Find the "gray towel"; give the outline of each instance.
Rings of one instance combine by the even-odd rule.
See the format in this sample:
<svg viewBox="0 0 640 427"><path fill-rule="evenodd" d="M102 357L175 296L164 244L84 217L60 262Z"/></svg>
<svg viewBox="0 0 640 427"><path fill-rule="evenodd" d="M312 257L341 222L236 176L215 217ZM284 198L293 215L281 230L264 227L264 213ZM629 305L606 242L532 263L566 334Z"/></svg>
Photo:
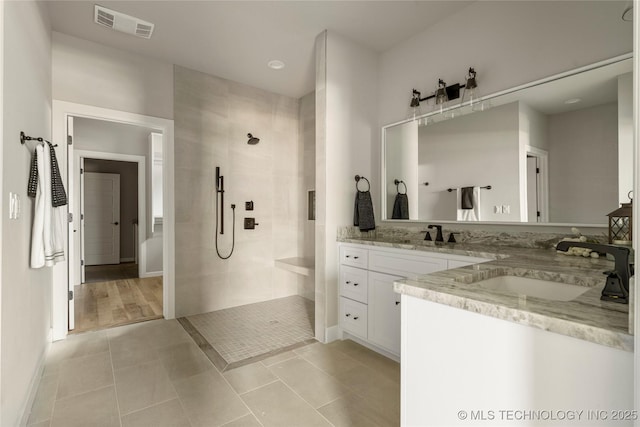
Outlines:
<svg viewBox="0 0 640 427"><path fill-rule="evenodd" d="M51 198L53 207L59 207L67 204L67 196L64 188L55 153L55 149L51 143L47 141L50 150L51 166ZM28 196L32 198L36 197L37 186L38 182L37 169L37 155L35 151L32 157L28 187Z"/></svg>
<svg viewBox="0 0 640 427"><path fill-rule="evenodd" d="M395 198L392 214L392 219L409 219L409 211L408 198L406 193L402 194L403 193L398 193Z"/></svg>
<svg viewBox="0 0 640 427"><path fill-rule="evenodd" d="M358 226L361 232L375 230L375 225L374 212L370 192L368 191L357 191L355 200L354 215L354 226Z"/></svg>
<svg viewBox="0 0 640 427"><path fill-rule="evenodd" d="M465 187L461 188L461 209L474 209L473 193L474 187Z"/></svg>

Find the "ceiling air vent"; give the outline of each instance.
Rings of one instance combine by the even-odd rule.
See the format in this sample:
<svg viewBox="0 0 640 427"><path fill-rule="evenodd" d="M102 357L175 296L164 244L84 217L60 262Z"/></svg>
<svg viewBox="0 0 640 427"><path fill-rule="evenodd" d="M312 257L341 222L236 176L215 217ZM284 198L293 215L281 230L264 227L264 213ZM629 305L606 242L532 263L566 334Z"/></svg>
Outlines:
<svg viewBox="0 0 640 427"><path fill-rule="evenodd" d="M149 39L151 36L154 28L154 24L98 5L95 5L94 12L94 22L102 26L118 31L139 37Z"/></svg>

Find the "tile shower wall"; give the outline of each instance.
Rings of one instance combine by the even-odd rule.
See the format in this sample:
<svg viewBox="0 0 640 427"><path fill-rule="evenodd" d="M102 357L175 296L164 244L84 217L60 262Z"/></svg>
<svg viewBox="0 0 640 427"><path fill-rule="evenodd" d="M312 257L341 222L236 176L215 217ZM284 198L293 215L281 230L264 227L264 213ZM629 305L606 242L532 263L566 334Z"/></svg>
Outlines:
<svg viewBox="0 0 640 427"><path fill-rule="evenodd" d="M299 124L299 135L301 139L303 148L299 154L300 162L300 168L303 180L300 199L300 231L303 238L303 251L302 256L307 259L315 259L315 220L308 220L308 190L315 190L315 161L316 157L315 132L315 92L311 92L300 99ZM310 300L315 300L315 278L312 274L311 276L301 276L298 290L298 294Z"/></svg>
<svg viewBox="0 0 640 427"><path fill-rule="evenodd" d="M302 256L303 237L300 230L303 178L300 163L303 149L298 134L299 101L234 82L176 66L174 74L175 164L176 240L176 316L183 316L298 294L299 276L274 267L274 259ZM219 249L225 256L231 249L232 213L230 204L236 204L235 251L230 259L221 261L215 253L215 166L219 166L225 179L225 234L219 236ZM258 224L255 230L243 230L244 217L255 217ZM247 132L261 138L258 145L247 145ZM252 200L255 205L255 211L246 211L244 202Z"/></svg>

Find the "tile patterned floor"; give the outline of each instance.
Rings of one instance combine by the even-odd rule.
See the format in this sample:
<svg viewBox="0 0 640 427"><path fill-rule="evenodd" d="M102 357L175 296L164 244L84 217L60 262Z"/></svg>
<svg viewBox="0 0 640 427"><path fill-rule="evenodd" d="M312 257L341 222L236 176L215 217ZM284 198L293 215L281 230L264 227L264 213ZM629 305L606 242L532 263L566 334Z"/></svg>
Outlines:
<svg viewBox="0 0 640 427"><path fill-rule="evenodd" d="M313 342L314 338L313 324L315 319L313 302L299 296L291 296L283 298L201 314L179 319L181 323L217 367L222 371L231 369Z"/></svg>
<svg viewBox="0 0 640 427"><path fill-rule="evenodd" d="M176 320L157 320L148 322L71 336L66 340L54 343L48 356L29 420L30 426L123 426L127 427L200 426L263 426L267 427L346 426L398 426L400 418L400 369L398 364L351 341L338 341L328 344L315 343L290 351L223 373L219 372Z"/></svg>

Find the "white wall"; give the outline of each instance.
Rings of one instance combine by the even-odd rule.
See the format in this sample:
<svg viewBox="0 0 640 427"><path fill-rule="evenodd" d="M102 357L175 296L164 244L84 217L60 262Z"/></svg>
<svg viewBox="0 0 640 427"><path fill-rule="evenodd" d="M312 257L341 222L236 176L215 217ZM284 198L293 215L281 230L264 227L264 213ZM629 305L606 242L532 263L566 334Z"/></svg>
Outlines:
<svg viewBox="0 0 640 427"><path fill-rule="evenodd" d="M19 142L19 134L21 130L29 135L51 139L51 36L46 5L38 2L3 2L3 19L0 27L3 37L3 91L1 101L3 105L2 184L2 218L8 218L9 192L19 194L22 206L21 216L16 220L3 219L2 224L1 310L0 331L1 344L0 375L0 426L18 426L24 413L30 409L28 399L32 387L37 385L45 351L50 340L52 288L52 268L30 269L29 264L33 203L27 196L26 189L33 143L23 147Z"/></svg>
<svg viewBox="0 0 640 427"><path fill-rule="evenodd" d="M486 94L495 92L632 51L632 23L619 19L626 2L618 1L558 1L550 2L528 1L509 2L499 1L482 1L474 3L412 38L381 54L379 77L379 106L378 117L381 125L404 119L411 97L411 89L416 88L426 94L433 89L439 77L448 82L462 81L469 66L474 66L478 72L478 82L481 91ZM379 145L373 144L372 151L374 179L378 180L379 163L374 162L379 158ZM374 193L375 200L380 198Z"/></svg>
<svg viewBox="0 0 640 427"><path fill-rule="evenodd" d="M550 183L549 198L549 221L561 223L607 223L606 215L618 207L618 115L616 102L603 105L549 116L549 179Z"/></svg>
<svg viewBox="0 0 640 427"><path fill-rule="evenodd" d="M315 190L316 164L316 147L315 136L316 132L315 123L315 92L311 92L300 99L299 114L299 130L298 134L303 148L300 153L301 158L299 161L300 174L303 178L303 184L300 190L300 235L303 240L303 251L302 256L306 259L311 260L315 260L315 220L308 220L308 190ZM313 274L309 276L300 276L298 286L298 294L310 300L315 300L315 278Z"/></svg>
<svg viewBox="0 0 640 427"><path fill-rule="evenodd" d="M146 263L143 267L143 273L162 271L162 240L161 236L154 237L151 232L150 224L151 208L149 196L151 187L149 182L150 172L150 152L148 138L153 129L105 121L82 118L74 118L74 146L76 150L81 150L144 156L147 180L145 190L147 196L146 207L147 228L146 233L147 239L141 243L147 246ZM152 248L148 248L150 244Z"/></svg>
<svg viewBox="0 0 640 427"><path fill-rule="evenodd" d="M52 58L53 80L53 98L59 100L164 118L173 118L173 65L171 64L59 33L53 31L53 51Z"/></svg>
<svg viewBox="0 0 640 427"><path fill-rule="evenodd" d="M619 203L629 203L628 192L633 189L633 172L634 168L633 157L634 150L633 127L633 89L632 72L618 77L618 194Z"/></svg>
<svg viewBox="0 0 640 427"><path fill-rule="evenodd" d="M448 192L447 189L471 186L492 186L492 190L480 189L480 220L485 221L520 221L519 170L518 160L519 152L519 103L515 102L484 111L420 127L419 132L419 147L418 168L419 182L429 182L429 186L422 186L419 201L420 220L456 220L457 206L457 191ZM496 205L510 205L510 214L495 214L492 208Z"/></svg>
<svg viewBox="0 0 640 427"><path fill-rule="evenodd" d="M532 108L523 102L519 102L519 162L520 212L520 220L524 222L537 222L537 213L541 207L536 204L537 199L543 199L545 206L547 205L548 195L544 194L546 187L540 189L540 198L537 191L532 190L537 188L538 183L532 180L538 181L537 175L533 170L528 177L527 156L528 146L543 150L548 152L549 147L548 134L548 120L546 115ZM537 205L529 208L529 200ZM530 178L533 182L528 182Z"/></svg>
<svg viewBox="0 0 640 427"><path fill-rule="evenodd" d="M398 192L406 192L409 205L409 219L418 219L419 211L418 197L423 186L419 182L417 161L419 152L418 133L418 121L412 121L405 124L386 129L385 138L385 158L384 163L386 167L384 181L386 204L386 218L391 220L396 196ZM405 185L396 186L393 182L397 179L404 181Z"/></svg>
<svg viewBox="0 0 640 427"><path fill-rule="evenodd" d="M318 217L316 223L316 316L324 314L324 319L316 319L316 337L323 341L324 336L319 335L318 329L334 326L337 322L337 259L336 231L339 226L353 225L355 189L354 175L358 174L369 179L377 219L380 212L379 183L378 161L373 159L371 147L379 145L379 128L376 118L377 105L378 57L376 53L353 42L333 32L329 31L319 35L316 43L317 55L317 77L321 82L316 87L316 124L317 128L316 149L316 172ZM319 296L327 301L322 312L323 303L318 304Z"/></svg>

